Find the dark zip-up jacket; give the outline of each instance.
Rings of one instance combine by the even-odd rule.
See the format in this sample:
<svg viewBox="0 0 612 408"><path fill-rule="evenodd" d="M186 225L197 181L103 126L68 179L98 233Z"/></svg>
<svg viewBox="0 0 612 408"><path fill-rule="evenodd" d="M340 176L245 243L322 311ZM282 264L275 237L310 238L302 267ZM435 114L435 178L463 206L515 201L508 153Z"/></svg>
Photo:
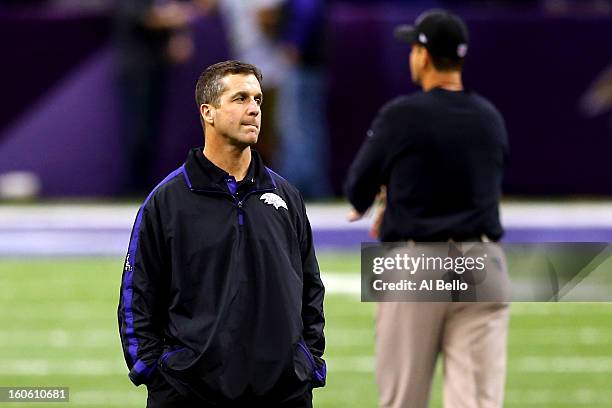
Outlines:
<svg viewBox="0 0 612 408"><path fill-rule="evenodd" d="M280 401L305 392L308 388L325 385L326 363L321 359L324 349L323 287L313 245L312 233L300 192L281 177L266 167L254 150L247 178L240 183L206 159L199 147L189 152L185 164L165 178L147 198L138 213L133 229L124 268L118 313L120 334L130 378L134 384L148 383L158 372L180 392L195 394L207 401L221 404L250 395L270 397L272 401Z"/></svg>

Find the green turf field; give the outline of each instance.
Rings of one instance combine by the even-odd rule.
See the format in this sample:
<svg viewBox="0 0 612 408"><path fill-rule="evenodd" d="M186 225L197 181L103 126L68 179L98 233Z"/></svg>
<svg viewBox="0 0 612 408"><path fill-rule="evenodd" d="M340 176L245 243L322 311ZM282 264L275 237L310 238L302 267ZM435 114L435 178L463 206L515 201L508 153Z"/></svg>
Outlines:
<svg viewBox="0 0 612 408"><path fill-rule="evenodd" d="M146 389L133 387L127 378L117 331L116 311L123 258L112 259L0 260L0 386L70 386L71 407L143 407L146 395ZM513 304L510 336L506 407L611 407L612 402L612 304L598 303L584 304L568 303L560 304ZM356 296L330 293L326 296L328 383L326 388L315 392L316 407L374 407L376 403L376 389L373 371L373 323L374 305L361 303ZM328 252L319 254L323 274L359 274L359 258L355 255ZM432 401L432 407L439 407L441 400L438 375ZM57 406L61 404L4 404L0 406L26 407Z"/></svg>

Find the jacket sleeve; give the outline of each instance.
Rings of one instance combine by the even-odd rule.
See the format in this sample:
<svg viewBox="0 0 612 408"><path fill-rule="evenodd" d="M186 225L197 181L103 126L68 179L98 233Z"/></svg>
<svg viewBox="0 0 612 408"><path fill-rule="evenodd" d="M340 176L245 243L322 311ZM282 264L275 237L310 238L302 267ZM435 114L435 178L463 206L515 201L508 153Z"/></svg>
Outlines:
<svg viewBox="0 0 612 408"><path fill-rule="evenodd" d="M151 203L145 203L138 212L131 236L123 271L118 312L119 329L125 360L130 371L129 378L135 385L146 384L157 367L157 361L163 350L163 324L166 313L164 306L166 302L163 288L167 288L163 273L168 264L162 228Z"/></svg>
<svg viewBox="0 0 612 408"><path fill-rule="evenodd" d="M394 148L394 138L397 134L401 116L406 114L398 107L397 103L391 102L380 110L367 133L367 137L350 167L344 187L346 196L356 210L363 214L371 206L382 185L386 184L386 176L385 172L390 155Z"/></svg>
<svg viewBox="0 0 612 408"><path fill-rule="evenodd" d="M312 355L316 366L314 371L313 382L314 387L320 387L325 385L326 373L326 365L322 357L325 347L324 328L325 322L323 306L325 288L320 277L318 262L316 258L311 227L307 217L305 207L302 200L302 224L300 242L303 276L302 319L304 328L303 335L304 340Z"/></svg>

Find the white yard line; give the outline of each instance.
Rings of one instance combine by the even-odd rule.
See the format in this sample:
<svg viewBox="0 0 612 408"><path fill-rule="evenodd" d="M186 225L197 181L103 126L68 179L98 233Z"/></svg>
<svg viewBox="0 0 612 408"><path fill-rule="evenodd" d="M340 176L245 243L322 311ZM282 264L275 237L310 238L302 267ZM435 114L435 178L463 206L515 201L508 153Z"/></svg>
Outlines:
<svg viewBox="0 0 612 408"><path fill-rule="evenodd" d="M118 359L107 360L97 359L58 359L54 360L48 359L17 359L5 358L0 361L0 374L3 376L20 375L35 376L52 376L56 375L75 376L95 376L127 374L127 369L124 363Z"/></svg>
<svg viewBox="0 0 612 408"><path fill-rule="evenodd" d="M117 330L74 330L52 329L48 330L36 329L27 330L25 329L11 329L9 330L0 330L0 348L4 350L11 349L21 350L27 347L32 347L36 349L43 347L48 348L78 350L103 349L108 349L109 345L115 345L119 347L120 342Z"/></svg>
<svg viewBox="0 0 612 408"><path fill-rule="evenodd" d="M146 402L146 392L143 388L139 390L135 389L130 392L95 390L82 390L84 391L70 390L70 405L75 406L89 406L93 405L100 406L116 406L123 407L131 405L140 406Z"/></svg>
<svg viewBox="0 0 612 408"><path fill-rule="evenodd" d="M343 273L321 272L321 277L326 289L326 293L334 295L349 295L357 297L360 297L361 291L361 282L359 273Z"/></svg>
<svg viewBox="0 0 612 408"><path fill-rule="evenodd" d="M599 356L574 356L554 357L526 356L515 359L511 359L508 364L508 370L526 373L588 373L592 374L607 373L612 373L612 358L608 355L603 355Z"/></svg>
<svg viewBox="0 0 612 408"><path fill-rule="evenodd" d="M526 406L541 405L547 407L552 405L575 406L584 406L589 407L594 405L599 406L612 406L612 392L586 388L578 388L569 390L561 391L557 389L542 389L530 390L510 389L505 392L505 403L519 404Z"/></svg>
<svg viewBox="0 0 612 408"><path fill-rule="evenodd" d="M35 229L56 228L68 229L75 228L79 229L86 228L96 229L103 228L131 228L138 209L138 204L105 204L89 205L68 204L64 205L29 205L25 206L9 205L0 205L0 229L17 228ZM503 203L501 207L502 222L506 227L533 228L612 228L612 202L601 202L560 202L556 203L534 202L519 203L511 202ZM344 230L367 229L372 219L367 218L351 224L345 220L350 207L345 204L308 204L307 210L313 229L340 229Z"/></svg>
<svg viewBox="0 0 612 408"><path fill-rule="evenodd" d="M608 316L612 321L612 304L608 303L573 304L567 303L559 303L526 302L522 303L514 303L511 307L511 312L513 315L538 316L571 316L588 314L592 316L594 315L601 316Z"/></svg>
<svg viewBox="0 0 612 408"><path fill-rule="evenodd" d="M101 359L56 358L52 359L37 358L33 359L15 358L5 358L0 361L0 376L20 375L39 376L65 375L70 376L90 376L119 375L126 374L127 370L123 362L118 359L107 360ZM515 373L569 374L590 374L595 375L612 373L612 358L608 355L591 356L526 356L510 359L508 366L509 371ZM374 372L374 355L350 355L339 357L327 357L328 371L337 373L348 372Z"/></svg>
<svg viewBox="0 0 612 408"><path fill-rule="evenodd" d="M105 349L114 343L119 348L119 339L116 330L66 330L56 329L44 330L38 329L28 330L24 329L12 330L0 330L0 347L4 350L21 350L26 347L33 347L38 348L42 345L50 349L66 349L82 351L86 350ZM565 345L572 346L582 345L593 346L609 346L612 342L612 329L597 327L582 327L578 330L568 329L511 329L511 346L561 346ZM326 331L328 342L336 347L359 346L374 339L374 328L333 327L329 326Z"/></svg>

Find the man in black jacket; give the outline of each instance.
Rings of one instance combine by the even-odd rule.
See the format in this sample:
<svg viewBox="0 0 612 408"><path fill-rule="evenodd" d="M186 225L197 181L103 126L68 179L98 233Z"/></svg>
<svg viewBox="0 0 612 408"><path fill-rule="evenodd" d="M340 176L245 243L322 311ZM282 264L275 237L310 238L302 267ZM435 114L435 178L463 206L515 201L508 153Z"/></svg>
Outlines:
<svg viewBox="0 0 612 408"><path fill-rule="evenodd" d="M401 26L395 31L398 38L411 44L410 65L412 78L424 91L397 98L384 106L374 120L368 136L350 169L346 186L347 195L354 209L349 218L358 219L371 206L382 185L386 188L386 207L378 233L382 242L435 242L451 244L467 241L497 241L503 233L498 212L504 164L507 152L507 136L502 116L488 100L462 87L462 67L468 48L468 29L459 17L443 10L432 10L419 17L414 26ZM444 408L473 407L499 408L503 405L507 329L509 310L502 295L495 302L451 303L382 302L377 306L376 371L380 394L379 406L386 408L427 408L432 379L438 354L444 354ZM487 280L502 294L506 293L507 272L503 254L494 243L485 247L497 256L487 259Z"/></svg>
<svg viewBox="0 0 612 408"><path fill-rule="evenodd" d="M280 407L312 407L312 388L325 385L326 367L322 356L324 349L323 287L313 246L312 233L300 193L279 175L267 168L251 146L257 142L261 121L261 74L255 66L235 61L226 61L208 67L199 78L196 89L196 99L205 133L205 147L191 150L184 165L165 178L149 195L139 210L132 233L124 268L118 314L121 339L131 381L137 385L144 383L148 388L148 407L246 407L257 406Z"/></svg>

